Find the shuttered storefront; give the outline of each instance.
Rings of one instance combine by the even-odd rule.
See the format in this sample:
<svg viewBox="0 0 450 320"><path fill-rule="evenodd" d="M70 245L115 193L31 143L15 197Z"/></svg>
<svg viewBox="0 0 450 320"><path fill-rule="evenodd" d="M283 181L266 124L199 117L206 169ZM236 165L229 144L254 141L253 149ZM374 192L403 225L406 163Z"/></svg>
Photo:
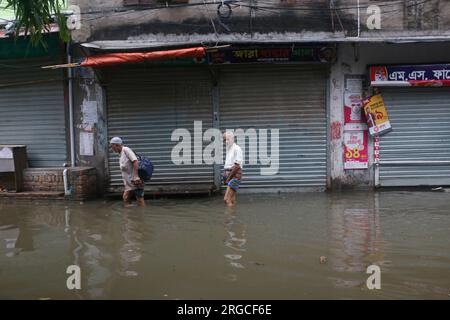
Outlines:
<svg viewBox="0 0 450 320"><path fill-rule="evenodd" d="M327 157L326 82L327 77L326 68L321 66L279 65L241 65L239 66L223 66L220 71L219 81L220 99L220 125L222 130L229 129L269 129L279 129L279 172L275 175L261 175L261 167L269 167L258 160L258 164L249 165L249 147L245 148L245 164L242 188L306 188L322 189L326 187L327 170L326 161ZM270 137L269 140L268 152L270 155Z"/></svg>
<svg viewBox="0 0 450 320"><path fill-rule="evenodd" d="M380 137L380 164L379 177L381 186L423 186L450 185L450 88L398 88L396 89L383 89L381 92L387 108L393 131Z"/></svg>
<svg viewBox="0 0 450 320"><path fill-rule="evenodd" d="M65 112L63 78L63 72L59 70L40 69L40 66L60 63L52 59L35 58L19 60L0 60L0 144L22 144L27 146L27 153L30 167L61 167L67 160L65 121Z"/></svg>
<svg viewBox="0 0 450 320"><path fill-rule="evenodd" d="M203 129L212 128L212 115L211 78L208 70L202 66L186 67L162 67L137 65L124 67L111 68L104 72L107 80L108 126L108 137L118 136L122 137L125 145L130 147L139 154L150 156L155 166L154 176L146 188L164 191L210 190L214 185L214 174L212 165L197 164L185 165L175 165L171 158L172 149L179 141L171 141L172 131L183 128L190 132L192 140L191 160L194 161L193 157L194 121L202 121ZM123 189L123 185L118 163L118 155L109 151L109 160L110 180L109 191L119 191ZM206 141L203 147L207 145Z"/></svg>

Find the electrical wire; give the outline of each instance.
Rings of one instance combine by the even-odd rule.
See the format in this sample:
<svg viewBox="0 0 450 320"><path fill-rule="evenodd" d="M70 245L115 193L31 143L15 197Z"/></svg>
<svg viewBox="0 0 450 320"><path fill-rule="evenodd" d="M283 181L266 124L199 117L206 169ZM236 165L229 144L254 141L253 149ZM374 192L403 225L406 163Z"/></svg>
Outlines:
<svg viewBox="0 0 450 320"><path fill-rule="evenodd" d="M307 7L284 7L274 6L248 5L249 1L235 0L230 1L224 1L224 3L229 3L234 4L235 8L239 6L240 7L248 8L253 10L275 14L283 12L296 11L303 11L307 10L311 11L307 18L311 21L315 19L319 20L327 19L330 14L339 14L339 11L346 9L368 8L369 7L364 5L348 7L319 8ZM207 5L218 5L218 1L212 1L214 2L204 0L203 2L195 3L172 5L168 6L144 7L138 10L134 9L127 9L108 16L103 14L103 15L90 18L81 18L79 22L86 22L103 18L120 17L133 13L151 11L190 7L201 5L207 7ZM405 2L402 1L389 2L391 3L379 4L378 6L384 7L397 5ZM408 8L421 5L429 2L433 0L426 0L405 6ZM383 11L383 14L390 13L402 12L404 8L399 9L394 9L390 11ZM216 28L212 21L213 30ZM88 14L95 14L91 10ZM105 13L105 11L103 10L99 12ZM202 27L204 25L198 25L198 27ZM258 3L263 2L264 4L264 1L258 1ZM217 29L213 32L217 33ZM350 15L348 12L346 15Z"/></svg>
<svg viewBox="0 0 450 320"><path fill-rule="evenodd" d="M113 11L103 9L99 11L82 12L82 15L102 14L101 15L89 18L85 18L79 19L84 22L104 18L113 18L134 13L149 12L153 14L157 14L158 10L167 10L179 8L194 7L199 5L204 6L208 13L210 22L216 38L216 46L220 41L220 35L217 30L216 26L209 10L209 6L219 5L223 2L231 5L235 8L248 8L252 10L279 15L284 12L310 11L306 19L309 21L322 20L330 18L330 14L338 14L351 15L350 13L342 12L343 10L352 9L368 8L369 3L358 6L346 6L326 8L322 8L303 6L294 6L282 7L278 5L269 5L275 3L268 1L260 0L254 4L250 0L244 1L245 0L215 1L210 1L204 0L201 2L163 6L157 6L149 7L145 6L138 8L121 8L119 12L117 7L111 7ZM430 2L433 0L422 0L424 1L406 4L406 1L395 1L387 3L378 4L379 7L389 7L396 6L400 4L405 4L402 8L394 8L389 11L383 11L382 14L391 14L386 18L390 18L396 14L401 12L406 8L416 7ZM176 23L155 21L154 23L158 23L162 25L168 25L168 24L188 26L196 30L207 27L208 24ZM106 15L107 12L112 12L112 15Z"/></svg>
<svg viewBox="0 0 450 320"><path fill-rule="evenodd" d="M220 41L220 37L218 33L213 19L208 7L206 3L206 0L204 0L204 6L206 10L208 15L209 15L210 21L214 31L216 38L216 42L215 47Z"/></svg>
<svg viewBox="0 0 450 320"><path fill-rule="evenodd" d="M277 13L277 9L284 12L295 11L305 11L316 12L318 17L328 17L328 15L344 10L368 8L370 4L365 4L358 6L325 7L320 8L308 6L287 6L271 5L273 2L261 0L256 4L252 4L251 0L227 0L219 2L217 1L208 1L204 0L201 2L182 4L164 5L148 7L149 6L143 6L126 8L108 7L112 10L105 10L105 6L100 10L81 11L80 15L85 16L98 14L102 15L89 18L81 18L79 22L87 22L103 18L118 17L129 14L141 12L171 9L212 5L217 5L221 3L233 4L240 7L248 8L252 10L258 10L268 12ZM401 0L387 3L378 4L377 7L384 7L393 6L406 2ZM431 1L433 0L425 0L421 2L412 4L406 6L407 8L420 5ZM309 17L311 18L315 16L310 13ZM262 6L258 3L268 4ZM404 9L397 9L399 12ZM108 16L107 13L113 13ZM386 13L392 12L391 10Z"/></svg>
<svg viewBox="0 0 450 320"><path fill-rule="evenodd" d="M93 9L89 9L89 11L81 11L80 14L85 15L102 14L102 16L107 16L106 13L116 13L135 12L159 10L191 7L209 5L216 5L222 3L243 5L252 6L252 4L251 0L235 0L213 1L208 2L205 0L200 2L181 4L174 4L151 6L144 5L128 7L104 7L100 10ZM253 6L268 9L278 9L286 11L310 11L327 12L339 10L347 10L368 8L371 4L363 4L359 6L346 6L329 8L328 6L319 7L315 6L286 6L272 5L273 1L266 1L262 0L257 2L260 3L267 4L267 6L253 5ZM378 7L394 6L406 2L400 0L398 1L394 1L387 3L377 4ZM429 2L434 0L424 0L423 2L411 5L413 6Z"/></svg>

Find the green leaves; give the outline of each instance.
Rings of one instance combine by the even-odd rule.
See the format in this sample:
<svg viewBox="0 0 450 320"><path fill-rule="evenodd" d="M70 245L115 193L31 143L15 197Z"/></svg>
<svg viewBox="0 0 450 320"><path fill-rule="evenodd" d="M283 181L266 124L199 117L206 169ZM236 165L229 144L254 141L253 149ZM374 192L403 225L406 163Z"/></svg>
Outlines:
<svg viewBox="0 0 450 320"><path fill-rule="evenodd" d="M66 19L61 12L65 4L65 0L0 0L0 5L7 7L5 8L13 9L15 13L15 21L16 19L15 30L16 36L18 36L20 31L24 32L26 36L30 36L32 45L36 46L39 43L46 47L43 37L43 34L50 31L51 24L55 22L59 25L61 39L66 42L71 38L66 23Z"/></svg>

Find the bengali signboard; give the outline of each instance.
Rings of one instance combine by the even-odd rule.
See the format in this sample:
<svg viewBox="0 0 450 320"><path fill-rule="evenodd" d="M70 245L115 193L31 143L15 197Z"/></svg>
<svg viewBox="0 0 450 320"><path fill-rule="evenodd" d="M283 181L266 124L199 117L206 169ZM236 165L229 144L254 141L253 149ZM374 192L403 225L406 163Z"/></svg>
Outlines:
<svg viewBox="0 0 450 320"><path fill-rule="evenodd" d="M370 67L370 71L371 85L380 87L383 86L434 86L439 87L446 86L450 86L450 64L432 64L428 65L415 65L393 66L374 66Z"/></svg>
<svg viewBox="0 0 450 320"><path fill-rule="evenodd" d="M363 103L365 115L369 129L369 131L372 136L377 135L381 135L386 133L392 130L385 105L383 100L381 94L379 94L367 98L363 100Z"/></svg>
<svg viewBox="0 0 450 320"><path fill-rule="evenodd" d="M208 53L208 59L210 64L220 64L253 63L299 63L303 62L308 63L333 63L336 59L336 49L332 47L269 47L253 48L249 47L247 48L226 48L213 51Z"/></svg>
<svg viewBox="0 0 450 320"><path fill-rule="evenodd" d="M349 131L344 133L344 170L353 169L368 169L368 136L367 131Z"/></svg>

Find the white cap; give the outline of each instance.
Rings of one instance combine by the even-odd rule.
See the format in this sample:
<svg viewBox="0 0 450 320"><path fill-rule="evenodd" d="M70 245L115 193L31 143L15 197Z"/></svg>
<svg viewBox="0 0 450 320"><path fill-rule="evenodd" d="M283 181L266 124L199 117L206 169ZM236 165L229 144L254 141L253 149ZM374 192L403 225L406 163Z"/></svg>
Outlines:
<svg viewBox="0 0 450 320"><path fill-rule="evenodd" d="M122 145L123 143L122 139L119 137L114 137L110 140L110 144L117 144Z"/></svg>

